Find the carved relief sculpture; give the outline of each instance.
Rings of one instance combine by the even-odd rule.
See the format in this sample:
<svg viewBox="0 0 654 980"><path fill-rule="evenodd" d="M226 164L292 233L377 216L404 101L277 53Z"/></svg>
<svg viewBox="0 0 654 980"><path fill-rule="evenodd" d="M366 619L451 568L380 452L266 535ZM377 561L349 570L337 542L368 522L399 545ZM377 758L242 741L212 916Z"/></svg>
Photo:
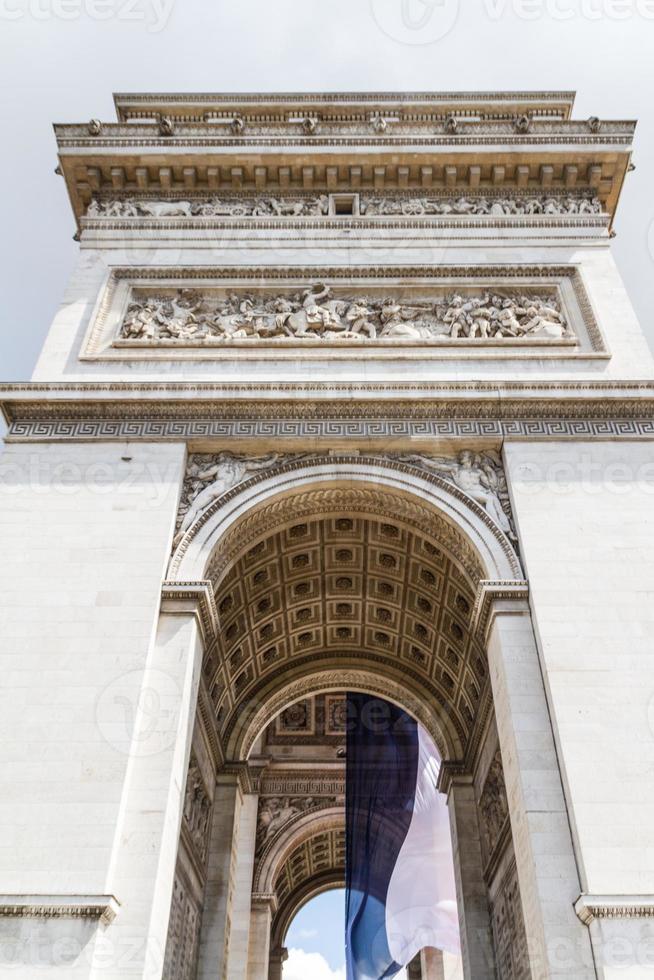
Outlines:
<svg viewBox="0 0 654 980"><path fill-rule="evenodd" d="M200 913L195 903L189 894L182 878L177 874L175 878L163 970L162 980L193 980L195 975L200 928Z"/></svg>
<svg viewBox="0 0 654 980"><path fill-rule="evenodd" d="M315 809L336 806L338 801L336 796L315 798L310 796L293 798L265 797L260 798L257 831L257 851L260 851L267 842L287 825L289 821L299 814Z"/></svg>
<svg viewBox="0 0 654 980"><path fill-rule="evenodd" d="M173 218L236 217L273 218L322 217L330 214L329 197L325 194L307 197L278 197L264 196L253 198L230 197L187 200L114 199L92 200L87 208L87 218ZM505 197L465 197L452 198L436 197L410 197L395 195L382 197L361 194L359 215L367 217L386 216L477 216L546 215L555 216L601 214L603 210L601 201L596 197L588 195Z"/></svg>
<svg viewBox="0 0 654 980"><path fill-rule="evenodd" d="M525 928L516 865L513 861L501 884L499 892L491 907L491 920L498 976L505 980L528 980L532 975L529 960Z"/></svg>
<svg viewBox="0 0 654 980"><path fill-rule="evenodd" d="M158 218L197 217L290 217L327 215L329 211L329 199L327 195L320 195L315 197L289 198L263 197L252 199L233 198L200 200L134 200L130 199L91 201L87 211L87 217L97 218L140 217Z"/></svg>
<svg viewBox="0 0 654 980"><path fill-rule="evenodd" d="M520 341L546 340L559 341L574 337L555 290L551 289L539 294L487 290L477 294L458 292L429 299L418 297L409 301L399 297L335 296L330 286L319 284L295 293L279 294L231 293L222 298L204 294L200 290L180 289L169 294L135 293L126 311L119 334L122 341L197 343L269 340L281 342L320 341L329 343L378 341L491 340L509 339Z"/></svg>
<svg viewBox="0 0 654 980"><path fill-rule="evenodd" d="M216 499L255 473L263 471L294 457L273 453L258 457L223 452L211 455L195 454L189 455L178 515L179 528L175 541L179 540L199 515Z"/></svg>
<svg viewBox="0 0 654 980"><path fill-rule="evenodd" d="M507 820L509 811L500 752L498 748L490 766L479 803L480 820L482 835L483 850L487 861L491 858L498 844Z"/></svg>
<svg viewBox="0 0 654 980"><path fill-rule="evenodd" d="M191 454L188 459L177 520L178 530L174 541L175 546L198 517L218 498L256 473L261 473L286 463L297 463L320 457L309 454L270 454L255 457L227 452L214 454ZM455 457L432 456L427 454L387 454L385 458L400 461L435 474L455 486L482 507L498 527L515 543L516 538L512 517L505 473L498 454L491 452L480 453L464 450ZM379 454L361 454L362 462L369 456L380 458Z"/></svg>
<svg viewBox="0 0 654 980"><path fill-rule="evenodd" d="M433 472L452 483L483 507L489 516L510 539L516 540L513 525L506 479L501 461L496 453L476 453L464 449L455 459L421 454L402 454L399 458L404 461Z"/></svg>
<svg viewBox="0 0 654 980"><path fill-rule="evenodd" d="M209 797L199 768L196 761L192 758L187 777L184 810L184 817L188 831L199 859L203 865L206 859L208 845L208 836L212 805Z"/></svg>

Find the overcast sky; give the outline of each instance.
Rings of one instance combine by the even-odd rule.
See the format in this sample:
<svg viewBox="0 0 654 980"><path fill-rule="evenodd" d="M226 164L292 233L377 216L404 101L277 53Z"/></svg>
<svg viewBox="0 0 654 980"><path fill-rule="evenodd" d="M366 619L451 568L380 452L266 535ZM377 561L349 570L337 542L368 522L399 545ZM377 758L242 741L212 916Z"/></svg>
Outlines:
<svg viewBox="0 0 654 980"><path fill-rule="evenodd" d="M279 0L0 0L0 73L2 233L2 318L0 379L28 379L75 257L74 228L63 181L52 173L57 162L51 122L113 119L112 91L202 90L475 89L576 89L578 117L638 118L634 174L629 175L618 214L615 254L650 343L654 337L650 284L654 276L654 207L649 176L654 170L654 0L459 0Z"/></svg>

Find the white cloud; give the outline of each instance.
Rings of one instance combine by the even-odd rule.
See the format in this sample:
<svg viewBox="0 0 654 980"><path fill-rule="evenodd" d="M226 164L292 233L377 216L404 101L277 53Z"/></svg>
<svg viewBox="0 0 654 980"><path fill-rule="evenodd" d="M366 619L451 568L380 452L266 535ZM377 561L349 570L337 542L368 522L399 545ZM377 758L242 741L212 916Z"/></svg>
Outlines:
<svg viewBox="0 0 654 980"><path fill-rule="evenodd" d="M301 949L291 948L289 952L289 956L284 966L283 975L283 980L345 980L345 967L333 971L322 955L318 953L308 953Z"/></svg>
<svg viewBox="0 0 654 980"><path fill-rule="evenodd" d="M318 929L309 928L311 929L302 928L297 930L294 929L292 934L291 941L304 941L316 938L318 935Z"/></svg>

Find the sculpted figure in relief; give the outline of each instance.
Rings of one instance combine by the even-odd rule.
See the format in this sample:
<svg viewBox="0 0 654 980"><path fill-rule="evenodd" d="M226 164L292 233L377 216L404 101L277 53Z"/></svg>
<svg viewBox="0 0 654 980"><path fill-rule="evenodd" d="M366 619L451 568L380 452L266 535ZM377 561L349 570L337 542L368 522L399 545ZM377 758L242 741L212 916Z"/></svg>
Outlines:
<svg viewBox="0 0 654 980"><path fill-rule="evenodd" d="M175 545L195 520L213 501L255 473L272 467L283 458L280 454L272 453L259 457L236 455L226 451L209 456L191 456L188 463L180 507L181 523L175 539Z"/></svg>
<svg viewBox="0 0 654 980"><path fill-rule="evenodd" d="M128 218L147 217L151 218L236 217L320 217L329 215L329 198L326 193L310 197L232 197L189 200L114 199L104 200L92 199L87 210L87 216L93 218ZM380 197L362 194L360 198L360 215L369 217L378 216L430 216L485 215L489 216L538 215L564 216L603 213L602 202L596 197L587 195L507 197L501 198L471 197L448 198L410 197L395 195Z"/></svg>
<svg viewBox="0 0 654 980"><path fill-rule="evenodd" d="M134 298L128 307L120 332L122 339L155 342L160 340L198 343L269 339L277 341L306 340L329 342L361 342L390 339L426 341L442 338L477 340L509 338L563 339L574 336L554 295L510 295L490 291L474 295L457 293L430 299L417 298L409 302L394 296L374 297L361 295L336 297L329 285L317 284L293 294L231 293L221 298L205 295L199 290L180 290L172 296L146 295Z"/></svg>
<svg viewBox="0 0 654 980"><path fill-rule="evenodd" d="M315 798L308 796L293 798L285 798L277 797L263 798L260 803L258 819L257 836L258 850L279 831L295 816L300 813L305 812L321 804L335 804L336 797Z"/></svg>
<svg viewBox="0 0 654 980"><path fill-rule="evenodd" d="M377 197L363 195L360 201L360 213L367 216L396 215L414 216L429 215L481 215L496 216L519 215L558 215L597 214L602 213L602 204L598 198L587 196L546 197L502 198L469 197L449 198L405 197L396 196Z"/></svg>
<svg viewBox="0 0 654 980"><path fill-rule="evenodd" d="M152 218L233 217L247 216L260 217L294 217L327 215L329 211L329 199L327 195L321 194L314 197L284 198L269 197L220 199L216 197L206 200L151 200L147 199L91 200L87 210L87 217L116 218L148 217Z"/></svg>
<svg viewBox="0 0 654 980"><path fill-rule="evenodd" d="M515 535L510 518L510 510L506 480L501 462L494 453L476 453L465 449L459 453L456 459L420 454L403 454L398 458L435 473L451 482L481 506L495 523L511 540L515 540Z"/></svg>

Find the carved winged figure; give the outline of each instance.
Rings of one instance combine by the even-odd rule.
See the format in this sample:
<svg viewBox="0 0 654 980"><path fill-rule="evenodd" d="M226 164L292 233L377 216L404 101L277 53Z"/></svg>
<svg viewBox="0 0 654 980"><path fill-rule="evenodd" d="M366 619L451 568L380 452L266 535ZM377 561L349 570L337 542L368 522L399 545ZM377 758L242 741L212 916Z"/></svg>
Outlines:
<svg viewBox="0 0 654 980"><path fill-rule="evenodd" d="M239 456L228 452L222 452L213 457L210 466L192 459L188 464L185 486L185 503L187 507L174 542L175 546L196 519L212 502L256 472L273 467L280 457L276 452L260 457Z"/></svg>
<svg viewBox="0 0 654 980"><path fill-rule="evenodd" d="M417 454L405 454L401 458L445 477L482 507L499 528L511 539L515 538L509 519L502 504L501 495L506 486L501 465L489 454L480 454L467 450L462 450L455 459Z"/></svg>

